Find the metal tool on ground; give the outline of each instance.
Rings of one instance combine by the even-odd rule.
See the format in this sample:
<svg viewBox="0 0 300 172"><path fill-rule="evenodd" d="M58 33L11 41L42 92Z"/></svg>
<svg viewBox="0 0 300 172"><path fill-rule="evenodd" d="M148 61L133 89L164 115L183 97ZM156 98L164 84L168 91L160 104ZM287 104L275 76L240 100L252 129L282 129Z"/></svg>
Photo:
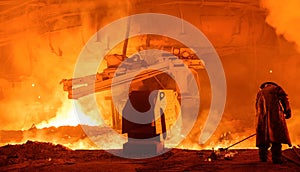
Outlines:
<svg viewBox="0 0 300 172"><path fill-rule="evenodd" d="M246 140L251 138L257 134L255 133L251 135L235 143L231 145L226 148L219 148L220 151L225 151L234 146Z"/></svg>

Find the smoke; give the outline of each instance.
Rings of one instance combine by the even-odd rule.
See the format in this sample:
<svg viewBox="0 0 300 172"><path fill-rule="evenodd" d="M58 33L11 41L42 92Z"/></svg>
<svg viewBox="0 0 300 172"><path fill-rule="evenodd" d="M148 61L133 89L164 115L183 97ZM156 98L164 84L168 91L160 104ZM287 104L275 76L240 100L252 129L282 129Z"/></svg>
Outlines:
<svg viewBox="0 0 300 172"><path fill-rule="evenodd" d="M32 2L24 3L22 7L18 10L8 8L4 11L0 11L1 14L8 16L7 18L1 17L0 22L2 27L0 29L1 34L0 41L0 54L1 58L0 67L0 106L1 112L0 116L1 122L0 129L9 130L28 129L33 123L37 124L43 121L43 124L51 123L58 113L69 112L63 105L71 108L70 103L66 103L67 99L67 94L63 92L62 86L58 83L63 79L72 77L76 60L82 48L90 37L99 29L110 22L114 20L128 15L131 4L127 1L91 1L84 3L80 3L77 1L69 1L65 3L60 1L47 4ZM7 8L15 5L7 4ZM39 6L39 8L31 8L31 7Z"/></svg>
<svg viewBox="0 0 300 172"><path fill-rule="evenodd" d="M39 8L23 8L28 11L10 10L0 11L1 16L10 16L0 18L1 27L0 32L0 106L1 112L0 116L1 122L0 129L27 129L34 123L53 125L54 119L59 120L69 109L71 100L67 100L67 93L63 92L62 87L59 83L63 78L71 78L73 74L73 69L80 51L87 41L95 32L116 19L127 16L133 6L129 1L78 1L77 0L52 4L45 4ZM297 129L297 125L300 102L300 88L298 88L300 56L291 45L280 37L275 35L273 30L265 26L264 16L254 10L240 16L240 10L234 15L227 16L228 11L224 12L226 19L222 15L224 7L215 8L218 12L204 6L188 6L183 5L182 9L187 19L204 31L207 37L211 40L213 45L220 48L219 52L224 68L228 85L228 97L225 112L219 127L208 144L214 146L218 144L221 137L226 133L231 132L231 143L252 134L255 129L254 122L255 118L254 103L259 84L264 81L269 80L276 81L288 92L294 116L287 122L293 142L297 142L300 137ZM266 20L268 24L274 27L278 35L283 35L285 39L293 42L300 47L299 20L300 15L297 11L300 2L296 0L282 2L278 0L262 0L261 5L269 11ZM135 11L147 12L151 10L175 15L177 8L155 5L157 3L140 3L135 6L144 8ZM193 134L192 142L199 148L198 141L202 122L205 118L201 116L200 122ZM100 110L107 112L103 116L109 116L110 106L100 103L108 103L99 99ZM238 50L222 53L222 47L236 46ZM90 116L94 113L88 104L83 111ZM165 41L159 42L154 40L150 44L158 48ZM218 32L223 37L228 37L231 41L220 39ZM236 28L231 32L232 23L236 24ZM209 17L197 11L208 13ZM251 140L245 144L254 145ZM245 43L247 50L242 49ZM82 103L89 103L83 99ZM224 28L226 32L219 29Z"/></svg>
<svg viewBox="0 0 300 172"><path fill-rule="evenodd" d="M300 52L300 32L299 34L300 26L300 13L299 11L300 1L296 0L283 1L277 0L261 0L261 6L267 9L268 13L266 18L266 22L273 27L278 35L283 36L286 40L294 43L296 49ZM291 53L292 49L287 45L281 44L281 53L288 55L282 58L285 60L274 62L276 67L281 71L287 71L284 74L280 72L275 74L279 77L277 77L285 87L287 92L288 92L292 108L293 117L287 121L287 123L292 143L299 143L300 133L298 132L297 121L299 121L299 107L300 105L298 101L300 97L297 82L299 78L299 71L300 57L299 53Z"/></svg>
<svg viewBox="0 0 300 172"><path fill-rule="evenodd" d="M69 48L65 45L61 44L57 44L57 49L61 49L63 55L57 55L49 45L50 44L54 47L57 40L63 42L72 40L70 36L60 37L54 34L49 34L46 36L38 35L34 33L23 33L23 39L12 45L13 48L7 53L14 53L14 66L12 72L17 73L10 81L3 79L2 82L6 84L1 86L4 91L4 95L1 101L1 111L2 109L1 119L5 121L2 123L1 128L14 129L28 128L34 123L38 123L45 119L48 119L55 116L58 108L62 105L62 98L66 95L61 92L61 87L58 82L64 77L72 75L72 69L78 50L66 50ZM28 74L21 71L20 70L26 68L30 71ZM50 43L49 42L49 37L53 37L57 39ZM72 45L68 45L76 48L79 46ZM27 66L28 61L32 61Z"/></svg>
<svg viewBox="0 0 300 172"><path fill-rule="evenodd" d="M280 35L282 35L289 41L295 42L299 50L300 44L300 32L299 34L300 26L300 22L299 24L300 16L299 9L298 9L300 5L300 1L296 0L283 1L277 0L262 0L260 5L268 10L268 15L266 19L267 23L274 27L276 29L276 33Z"/></svg>

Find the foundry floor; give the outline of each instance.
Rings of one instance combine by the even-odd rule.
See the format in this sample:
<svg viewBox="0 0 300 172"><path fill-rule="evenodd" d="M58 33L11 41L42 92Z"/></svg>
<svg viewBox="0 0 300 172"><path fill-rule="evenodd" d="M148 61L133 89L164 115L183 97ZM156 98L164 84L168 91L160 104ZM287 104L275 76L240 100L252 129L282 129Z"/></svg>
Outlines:
<svg viewBox="0 0 300 172"><path fill-rule="evenodd" d="M0 155L2 158L2 164L0 167L0 171L85 171L171 171L205 171L212 172L219 171L232 172L247 171L251 172L255 171L260 172L277 172L281 171L292 172L300 172L300 166L290 160L284 159L284 164L273 164L270 160L264 163L258 161L258 151L254 149L234 150L230 150L233 156L231 160L225 160L221 153L220 159L209 161L209 157L212 151L206 150L188 150L174 149L162 155L152 158L135 160L137 159L127 159L118 157L110 154L102 150L66 150L62 147L48 145L44 146L39 143L31 143L31 145L24 146L12 146L12 145L0 147ZM284 154L294 160L300 162L300 161L292 149L282 151Z"/></svg>

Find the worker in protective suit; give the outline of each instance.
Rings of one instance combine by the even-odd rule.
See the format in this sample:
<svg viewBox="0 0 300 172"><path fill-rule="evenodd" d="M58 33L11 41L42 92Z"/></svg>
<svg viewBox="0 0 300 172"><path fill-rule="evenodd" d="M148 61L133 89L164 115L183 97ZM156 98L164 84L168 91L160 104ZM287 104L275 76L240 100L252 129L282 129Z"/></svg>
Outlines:
<svg viewBox="0 0 300 172"><path fill-rule="evenodd" d="M291 147L291 143L285 119L289 119L291 116L291 111L287 95L283 89L280 86L273 82L265 82L260 86L260 90L257 95L256 104L257 125L256 134L257 132L256 141L256 145L259 149L259 156L261 161L266 162L267 160L268 149L271 144L272 160L275 165L276 164L282 163L281 156L281 144L287 144Z"/></svg>
<svg viewBox="0 0 300 172"><path fill-rule="evenodd" d="M287 95L284 91L280 86L273 82L265 82L260 86L260 90L257 95L256 102L257 127L256 130L256 145L259 149L259 157L261 161L266 162L268 153L268 148L272 145L271 149L272 155L272 160L274 164L278 164L282 163L281 156L281 144L287 144L290 146L292 146L288 131L285 120L291 118L291 110L287 96Z"/></svg>

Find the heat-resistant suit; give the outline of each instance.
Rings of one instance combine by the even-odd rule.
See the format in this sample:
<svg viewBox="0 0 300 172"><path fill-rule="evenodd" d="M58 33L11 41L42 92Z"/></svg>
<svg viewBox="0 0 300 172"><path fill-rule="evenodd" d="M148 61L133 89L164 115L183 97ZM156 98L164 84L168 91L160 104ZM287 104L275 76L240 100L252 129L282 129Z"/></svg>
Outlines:
<svg viewBox="0 0 300 172"><path fill-rule="evenodd" d="M274 163L280 163L281 159L281 144L287 144L291 147L291 143L285 119L291 118L291 111L288 100L287 95L281 87L276 84L271 82L268 82L261 85L261 90L258 92L256 102L257 127L256 131L257 133L256 141L256 145L260 150L260 158L263 162L267 160L267 156L268 148L272 145L271 152L272 150L272 158Z"/></svg>

